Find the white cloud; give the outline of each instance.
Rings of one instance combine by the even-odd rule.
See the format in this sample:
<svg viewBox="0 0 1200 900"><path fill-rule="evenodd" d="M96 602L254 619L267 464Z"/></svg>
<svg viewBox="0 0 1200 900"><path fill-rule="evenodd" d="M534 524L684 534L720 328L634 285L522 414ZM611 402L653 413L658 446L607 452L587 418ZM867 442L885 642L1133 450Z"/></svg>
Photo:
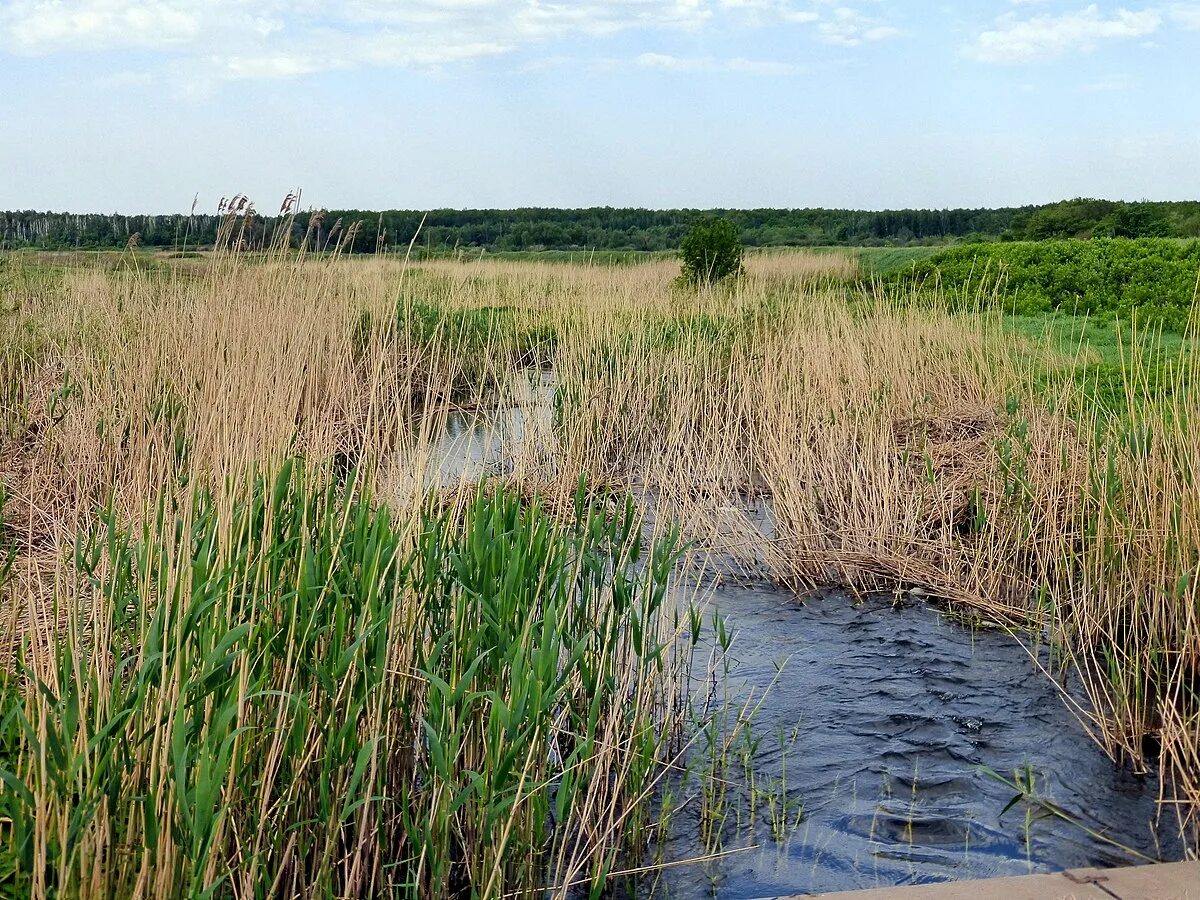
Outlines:
<svg viewBox="0 0 1200 900"><path fill-rule="evenodd" d="M689 28L700 26L712 15L706 0L585 0L554 2L543 0L354 0L331 4L311 0L9 0L0 0L0 48L27 55L137 48L191 54L198 59L216 60L225 69L282 73L370 61L451 60L490 55L497 49L571 36L606 36L626 29ZM296 56L310 57L300 64L289 61Z"/></svg>
<svg viewBox="0 0 1200 900"><path fill-rule="evenodd" d="M654 53L643 53L636 60L638 67L675 72L717 72L768 75L782 75L797 72L796 67L790 63L740 58L718 59L710 57L700 57L684 58L666 54Z"/></svg>
<svg viewBox="0 0 1200 900"><path fill-rule="evenodd" d="M282 29L284 5L276 3L238 3L231 0L11 0L0 3L0 42L17 52L31 54L78 50L159 49L185 48L231 41L260 40Z"/></svg>
<svg viewBox="0 0 1200 900"><path fill-rule="evenodd" d="M158 46L189 42L195 38L199 30L198 11L189 4L157 1L137 4L116 0L101 0L80 4L15 0L0 11L10 43L20 49L69 48L83 42L100 48L154 45Z"/></svg>
<svg viewBox="0 0 1200 900"><path fill-rule="evenodd" d="M1200 3L1176 3L1168 8L1168 16L1172 22L1186 29L1193 30L1200 30Z"/></svg>
<svg viewBox="0 0 1200 900"><path fill-rule="evenodd" d="M879 18L865 14L852 7L841 5L840 0L811 0L808 4L801 6L787 0L717 0L719 9L741 13L750 21L760 25L786 24L814 26L819 39L828 44L846 47L854 47L865 43L879 41L899 36L902 31Z"/></svg>
<svg viewBox="0 0 1200 900"><path fill-rule="evenodd" d="M1099 81L1092 82L1082 85L1081 90L1085 93L1105 93L1122 92L1127 91L1130 87L1130 82L1128 78L1124 76L1115 76L1115 77Z"/></svg>
<svg viewBox="0 0 1200 900"><path fill-rule="evenodd" d="M748 14L756 22L783 22L795 24L809 24L821 20L821 14L812 8L797 8L786 0L718 0L718 7L724 10L733 10Z"/></svg>
<svg viewBox="0 0 1200 900"><path fill-rule="evenodd" d="M1079 11L1057 15L1044 14L1025 19L1004 17L996 28L981 33L966 52L980 61L995 63L1016 63L1059 56L1069 52L1091 50L1102 42L1145 37L1158 31L1163 24L1164 16L1154 8L1137 11L1119 9L1110 15L1103 14L1097 5L1093 4Z"/></svg>
<svg viewBox="0 0 1200 900"><path fill-rule="evenodd" d="M456 35L493 36L530 41L574 35L603 36L634 28L684 28L697 27L710 19L712 14L708 0L580 0L556 2L541 0L350 0L333 8L338 9L345 24L373 27L396 27L450 37Z"/></svg>
<svg viewBox="0 0 1200 900"><path fill-rule="evenodd" d="M832 44L850 47L857 46L863 43L883 40L899 36L900 30L883 22L876 18L862 14L852 8L838 7L818 25L818 30L823 40Z"/></svg>
<svg viewBox="0 0 1200 900"><path fill-rule="evenodd" d="M291 77L325 71L363 67L436 67L511 53L528 47L577 38L603 39L624 32L695 31L727 24L811 28L818 39L834 45L855 46L895 35L895 28L833 0L353 0L329 4L320 0L0 0L0 50L24 55L140 49L167 56L176 71L228 78ZM776 64L740 59L709 60L705 63L711 70L768 72Z"/></svg>

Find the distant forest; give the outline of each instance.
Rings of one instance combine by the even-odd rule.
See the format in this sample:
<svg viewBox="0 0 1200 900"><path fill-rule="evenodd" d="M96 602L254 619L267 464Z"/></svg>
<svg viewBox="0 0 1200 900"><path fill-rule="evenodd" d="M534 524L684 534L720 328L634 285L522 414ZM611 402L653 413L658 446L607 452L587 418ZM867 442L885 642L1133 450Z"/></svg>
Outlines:
<svg viewBox="0 0 1200 900"><path fill-rule="evenodd" d="M1200 237L1200 202L1124 202L1078 199L1042 206L989 209L863 211L814 209L770 209L738 210L556 209L393 211L322 210L314 234L317 248L344 242L346 250L365 253L406 248L416 235L416 246L438 251L456 248L501 251L571 250L675 250L693 223L717 216L733 221L747 246L899 246L958 243L981 240L1031 240L1103 237ZM14 211L0 213L0 249L106 249L127 247L135 234L135 243L146 248L206 248L216 244L221 217L214 215L156 215L90 214ZM254 216L248 232L248 246L259 246L273 234L278 218ZM307 231L314 212L297 213L292 226L296 245Z"/></svg>

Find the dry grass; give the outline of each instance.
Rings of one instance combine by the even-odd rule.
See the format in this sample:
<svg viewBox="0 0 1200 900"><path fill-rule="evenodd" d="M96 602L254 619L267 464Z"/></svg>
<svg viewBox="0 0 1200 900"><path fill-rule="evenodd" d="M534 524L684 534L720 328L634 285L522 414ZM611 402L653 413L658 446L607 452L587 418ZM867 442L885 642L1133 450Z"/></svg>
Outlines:
<svg viewBox="0 0 1200 900"><path fill-rule="evenodd" d="M1041 348L1017 344L989 314L954 314L904 298L849 296L842 283L858 264L846 256L798 254L751 256L746 278L736 287L698 294L673 289L671 263L615 268L506 262L309 261L246 265L219 255L198 272L73 272L21 305L17 330L39 338L2 372L11 384L0 448L9 532L21 554L6 590L7 645L31 644L47 678L69 604L100 602L74 581L66 550L110 502L120 522L146 522L158 508L188 508L198 484L213 490L224 522L253 470L270 471L291 456L358 463L375 496L386 498L399 522L416 522L449 416L464 413L487 427L504 408L521 412L521 439L497 430L509 485L564 510L579 482L634 494L659 531L678 521L698 563L793 585L840 584L856 590L914 588L997 622L1029 626L1076 669L1091 701L1081 709L1112 756L1139 766L1161 761L1183 811L1200 808L1199 622L1200 491L1193 465L1200 457L1191 392L1154 393L1131 361L1127 415L1110 417L1064 384L1062 397L1040 397L1033 388ZM596 840L562 853L556 872L569 881L588 873L590 847L608 845L624 814L612 805L583 815ZM553 367L554 408L512 374L534 359ZM619 718L612 718L605 767L626 771ZM441 486L445 505L461 504L473 489L467 479ZM137 882L140 896L168 896L172 884ZM639 682L648 707L661 701L660 686ZM88 637L71 632L82 657L96 652ZM84 850L75 861L83 873L100 864ZM210 865L237 867L238 849Z"/></svg>

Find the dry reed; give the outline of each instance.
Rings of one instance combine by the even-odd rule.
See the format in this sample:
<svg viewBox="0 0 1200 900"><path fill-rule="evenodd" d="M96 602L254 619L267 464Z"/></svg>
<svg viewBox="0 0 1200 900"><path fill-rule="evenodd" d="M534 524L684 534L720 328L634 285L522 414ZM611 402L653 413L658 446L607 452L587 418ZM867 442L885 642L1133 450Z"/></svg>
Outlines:
<svg viewBox="0 0 1200 900"><path fill-rule="evenodd" d="M65 628L81 661L107 649L90 644L112 613L80 581L63 552L111 511L114 522L152 524L157 509L191 509L199 485L211 492L225 528L256 472L272 471L296 455L351 466L401 523L417 523L450 416L493 429L498 410L520 412L520 435L497 432L509 487L563 511L580 483L637 497L657 533L678 522L699 563L735 575L756 572L791 586L840 584L859 591L914 589L995 622L1028 628L1079 675L1088 700L1079 707L1110 754L1139 767L1159 762L1184 816L1199 807L1198 734L1200 507L1193 397L1183 382L1166 397L1141 376L1144 361L1131 358L1122 415L1099 410L1068 381L1048 398L1034 376L1051 351L1018 341L987 311L951 314L937 302L848 289L856 264L842 255L754 255L740 284L697 294L674 289L670 262L618 268L527 263L318 259L245 263L232 254L156 272L79 270L26 298L9 327L37 340L7 358L2 456L7 530L18 556L5 591L8 653L20 646L48 683ZM600 875L595 847L609 848L630 812L607 795L589 794L577 823L588 839L558 850L557 884ZM615 712L603 727L607 757L592 761L627 778L637 762ZM98 843L75 857L77 890L103 875ZM446 507L466 506L478 472L438 486ZM662 701L661 684L634 680L626 685L647 709ZM171 896L176 882L135 877L138 896ZM551 394L520 388L530 366L550 371ZM208 865L237 872L243 834ZM482 885L493 895L500 869L493 869ZM231 892L250 895L253 878Z"/></svg>

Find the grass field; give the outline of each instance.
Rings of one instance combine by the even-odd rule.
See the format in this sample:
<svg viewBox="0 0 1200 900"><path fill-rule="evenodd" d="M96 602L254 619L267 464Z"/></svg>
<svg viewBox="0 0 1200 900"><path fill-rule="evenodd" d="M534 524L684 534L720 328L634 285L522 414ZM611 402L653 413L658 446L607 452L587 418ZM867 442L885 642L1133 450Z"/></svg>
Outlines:
<svg viewBox="0 0 1200 900"><path fill-rule="evenodd" d="M932 257L944 248L933 246L858 248L846 251L856 256L860 261L864 275L868 277L887 278L912 268L916 263Z"/></svg>
<svg viewBox="0 0 1200 900"><path fill-rule="evenodd" d="M893 252L752 254L740 282L700 292L679 289L673 260L598 266L573 261L242 258L225 253L187 260L9 261L0 308L0 551L4 716L0 724L0 896L483 896L604 886L656 828L655 786L698 724L685 674L699 630L710 626L693 599L670 590L683 566L702 569L711 555L759 565L781 586L840 585L861 592L914 586L961 612L1038 638L1047 667L1079 678L1081 715L1116 762L1164 768L1168 804L1186 818L1200 806L1200 488L1191 342L1060 316L1014 317L901 283L859 287L862 272L896 271L907 262ZM450 415L478 416L523 407L526 431L491 479L429 482ZM530 371L552 375L552 408L543 418L527 388ZM748 500L770 503L775 534L766 541Z"/></svg>

